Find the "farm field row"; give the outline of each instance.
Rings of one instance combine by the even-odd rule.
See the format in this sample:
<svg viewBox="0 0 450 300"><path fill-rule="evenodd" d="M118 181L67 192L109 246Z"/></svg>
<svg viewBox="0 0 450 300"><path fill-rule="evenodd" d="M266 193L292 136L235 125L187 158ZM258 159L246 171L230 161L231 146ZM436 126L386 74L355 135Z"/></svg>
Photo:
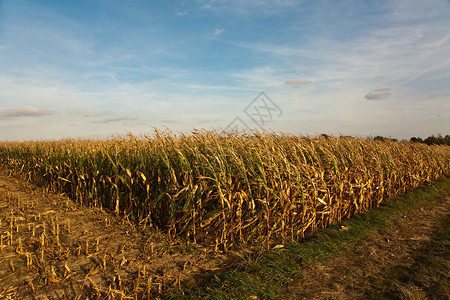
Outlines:
<svg viewBox="0 0 450 300"><path fill-rule="evenodd" d="M275 299L321 298L325 295L344 296L352 295L356 298L369 298L374 295L397 297L411 293L439 298L446 293L448 262L445 256L445 246L448 241L448 221L440 225L440 220L449 212L450 178L440 180L397 198L384 201L379 208L332 226L301 242L276 246L268 252L263 245L223 253L212 245L193 244L181 238L168 238L166 234L142 225L137 226L127 221L126 217L113 215L98 208L82 206L65 197L44 190L22 180L0 174L0 298L9 299L155 299L203 299L207 297L214 299ZM433 229L441 232L433 237Z"/></svg>
<svg viewBox="0 0 450 300"><path fill-rule="evenodd" d="M378 206L386 197L392 197L450 174L450 147L346 137L306 137L268 133L253 135L236 135L216 132L198 131L188 135L175 135L156 131L154 136L118 138L107 140L77 140L10 142L0 142L0 159L11 174L19 175L31 182L55 192L62 193L81 204L103 208L124 216L131 222L164 231L169 237L181 236L193 243L202 242L212 243L217 250L226 251L239 245L264 243L268 249L274 244L298 241L322 228Z"/></svg>

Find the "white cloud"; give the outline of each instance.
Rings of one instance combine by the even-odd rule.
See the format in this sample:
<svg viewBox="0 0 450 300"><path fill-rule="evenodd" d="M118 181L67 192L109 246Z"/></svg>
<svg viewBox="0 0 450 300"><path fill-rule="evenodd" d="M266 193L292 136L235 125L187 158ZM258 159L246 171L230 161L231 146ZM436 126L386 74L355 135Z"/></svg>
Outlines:
<svg viewBox="0 0 450 300"><path fill-rule="evenodd" d="M0 46L0 50L2 50L6 49L6 47L1 45Z"/></svg>
<svg viewBox="0 0 450 300"><path fill-rule="evenodd" d="M23 107L16 108L10 109L6 109L2 111L0 111L0 118L11 118L30 117L38 117L42 116L51 115L57 112L53 110L40 108L32 106L25 106Z"/></svg>
<svg viewBox="0 0 450 300"><path fill-rule="evenodd" d="M30 74L22 73L18 76L8 75L0 73L0 94L1 98L10 100L7 102L22 106L38 106L51 107L57 110L75 109L78 108L92 107L93 103L90 99L89 92L84 91L82 92L74 85L67 84L62 81L57 81L52 78L44 78L48 75L42 73L37 70L33 73L30 69ZM0 103L0 109L5 108L5 103Z"/></svg>
<svg viewBox="0 0 450 300"><path fill-rule="evenodd" d="M225 29L221 28L216 28L214 32L214 36L218 36L219 35L225 31Z"/></svg>
<svg viewBox="0 0 450 300"><path fill-rule="evenodd" d="M287 70L283 68L275 68L271 64L245 70L231 74L231 76L237 79L240 86L255 90L255 91L259 91L268 89L273 90L277 88L283 88L286 83L283 79L287 77L286 74Z"/></svg>
<svg viewBox="0 0 450 300"><path fill-rule="evenodd" d="M385 22L374 28L367 29L364 34L354 36L343 39L338 39L332 35L324 35L312 36L307 43L296 45L294 41L281 44L272 44L257 42L227 41L232 45L245 48L260 55L271 55L264 62L269 65L277 64L277 68L286 74L306 74L315 84L329 87L333 86L346 89L358 87L369 90L374 86L388 86L397 89L408 90L412 93L420 93L423 88L429 93L449 91L446 87L450 70L450 64L447 59L450 52L450 32L444 22L448 25L449 5L441 3L434 5L401 1L402 7L399 15L395 9L386 15ZM421 11L426 6L432 6L438 9L423 10L427 12L422 15ZM416 22L405 22L409 19L414 18Z"/></svg>
<svg viewBox="0 0 450 300"><path fill-rule="evenodd" d="M179 11L178 13L177 11L175 15L178 16L183 16L188 14L188 12L186 11Z"/></svg>

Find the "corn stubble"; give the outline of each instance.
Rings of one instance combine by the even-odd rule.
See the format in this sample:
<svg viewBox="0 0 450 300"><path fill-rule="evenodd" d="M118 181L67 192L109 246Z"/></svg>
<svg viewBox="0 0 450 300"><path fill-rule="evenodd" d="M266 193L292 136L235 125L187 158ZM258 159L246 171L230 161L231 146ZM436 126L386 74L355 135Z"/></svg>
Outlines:
<svg viewBox="0 0 450 300"><path fill-rule="evenodd" d="M169 236L183 236L194 242L199 241L208 242L224 251L235 245L265 243L298 241L322 228L378 206L385 198L395 196L439 178L450 174L450 147L344 137L305 137L270 133L246 134L242 135L205 131L176 135L156 130L154 136L116 138L108 140L76 140L13 142L0 142L0 159L14 174L26 176L27 180L59 193L64 193L82 204L101 207L128 217L131 221L165 230Z"/></svg>
<svg viewBox="0 0 450 300"><path fill-rule="evenodd" d="M58 219L55 211L49 210L41 214L23 214L31 203L27 202L21 202L20 197L13 193L0 191L0 208L8 208L9 212L0 224L0 299L14 299L31 298L48 299L47 295L51 295L51 299L113 299L151 299L164 293L164 283L167 282L166 291L174 285L181 289L180 276L163 273L162 275L147 273L145 269L146 265L140 266L144 261L137 262L139 268L134 272L128 272L124 265L129 263L123 248L120 256L115 251L104 246L98 237L94 241L84 240L71 241L70 223ZM121 279L119 273L127 275Z"/></svg>

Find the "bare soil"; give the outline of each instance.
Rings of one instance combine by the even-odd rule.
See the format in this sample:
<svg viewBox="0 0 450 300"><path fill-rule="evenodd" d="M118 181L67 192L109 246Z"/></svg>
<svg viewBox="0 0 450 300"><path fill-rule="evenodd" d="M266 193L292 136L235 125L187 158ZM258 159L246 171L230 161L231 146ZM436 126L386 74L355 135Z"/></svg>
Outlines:
<svg viewBox="0 0 450 300"><path fill-rule="evenodd" d="M126 218L112 215L98 208L83 207L60 195L56 195L18 179L9 177L0 172L0 299L94 299L98 298L125 299L158 297L166 291L181 288L180 283L200 273L213 270L220 264L220 253L214 253L210 246L194 245L175 239L170 239L156 230L132 225Z"/></svg>
<svg viewBox="0 0 450 300"><path fill-rule="evenodd" d="M324 262L312 264L302 270L302 279L293 283L289 288L283 299L430 299L450 299L450 242L447 235L436 237L436 231L449 230L450 220L450 197L443 198L439 205L413 211L390 224L388 228L371 233L365 242L357 245L346 254L329 259Z"/></svg>

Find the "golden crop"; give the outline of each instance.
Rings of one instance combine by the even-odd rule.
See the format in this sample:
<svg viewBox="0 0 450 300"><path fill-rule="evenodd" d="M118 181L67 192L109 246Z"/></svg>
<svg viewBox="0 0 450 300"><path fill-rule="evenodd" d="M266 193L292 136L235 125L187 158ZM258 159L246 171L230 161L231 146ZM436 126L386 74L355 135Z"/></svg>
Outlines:
<svg viewBox="0 0 450 300"><path fill-rule="evenodd" d="M216 245L227 249L234 244L279 241L297 241L321 228L377 206L385 199L450 174L450 147L346 137L305 137L268 133L252 135L242 135L203 131L197 131L190 135L155 132L155 137L131 137L106 140L76 140L13 142L0 142L0 160L14 173L24 175L30 181L66 195L84 204L98 206L126 215L135 222L150 225L167 231L169 235L182 235L194 240L216 241Z"/></svg>

